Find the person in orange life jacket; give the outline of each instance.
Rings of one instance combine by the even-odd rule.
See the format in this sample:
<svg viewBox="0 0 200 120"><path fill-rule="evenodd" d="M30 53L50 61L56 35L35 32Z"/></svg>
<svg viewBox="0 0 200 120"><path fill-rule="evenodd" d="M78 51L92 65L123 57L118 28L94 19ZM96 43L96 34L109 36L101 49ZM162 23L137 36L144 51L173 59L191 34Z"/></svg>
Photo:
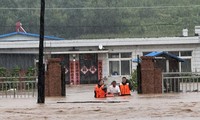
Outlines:
<svg viewBox="0 0 200 120"><path fill-rule="evenodd" d="M120 95L120 91L119 87L116 82L117 81L112 81L111 85L109 86L107 91L108 95L111 95L109 96L114 95L112 96Z"/></svg>
<svg viewBox="0 0 200 120"><path fill-rule="evenodd" d="M120 88L121 94L122 96L127 95L131 95L131 91L133 87L130 82L130 81L125 78L127 77L122 77L122 82L120 84Z"/></svg>
<svg viewBox="0 0 200 120"><path fill-rule="evenodd" d="M103 80L99 80L97 85L95 86L94 91L94 97L97 98L105 98L106 96L107 88L105 84L104 86L104 81Z"/></svg>

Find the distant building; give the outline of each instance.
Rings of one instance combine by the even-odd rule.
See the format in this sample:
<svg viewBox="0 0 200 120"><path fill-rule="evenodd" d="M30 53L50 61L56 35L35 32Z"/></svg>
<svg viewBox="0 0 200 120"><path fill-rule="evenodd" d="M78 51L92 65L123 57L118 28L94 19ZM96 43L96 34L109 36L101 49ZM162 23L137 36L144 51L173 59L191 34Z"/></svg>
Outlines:
<svg viewBox="0 0 200 120"><path fill-rule="evenodd" d="M76 81L81 84L96 83L100 79L106 79L109 84L111 80L121 81L121 77L125 76L129 77L131 73L136 67L137 63L132 62L132 59L137 57L137 55L141 56L153 51L163 51L171 53L185 60L185 62L181 62L175 66L173 66L173 62L167 60L163 61L164 71L169 72L200 72L200 39L198 36L192 37L174 37L152 38L130 38L108 39L94 39L72 40L66 40L59 38L55 37L45 36L45 41L44 45L45 59L52 57L58 57L62 58L62 63L66 69L66 80L69 84L70 81ZM8 34L0 35L0 67L12 68L17 65L23 69L27 69L27 67L37 65L39 42L39 35L35 34L19 32L15 32Z"/></svg>
<svg viewBox="0 0 200 120"><path fill-rule="evenodd" d="M27 68L31 66L33 67L35 66L35 62L38 58L38 51L37 49L39 40L39 36L40 35L36 34L21 32L11 32L13 33L3 34L5 35L0 35L0 43L1 47L0 58L0 67L4 67L8 69L12 69L15 67L19 67L22 69L29 69ZM64 39L50 36L45 36L44 39L45 41L54 40L62 40ZM31 44L32 47L28 46L25 45L30 44ZM32 42L34 43L31 43Z"/></svg>

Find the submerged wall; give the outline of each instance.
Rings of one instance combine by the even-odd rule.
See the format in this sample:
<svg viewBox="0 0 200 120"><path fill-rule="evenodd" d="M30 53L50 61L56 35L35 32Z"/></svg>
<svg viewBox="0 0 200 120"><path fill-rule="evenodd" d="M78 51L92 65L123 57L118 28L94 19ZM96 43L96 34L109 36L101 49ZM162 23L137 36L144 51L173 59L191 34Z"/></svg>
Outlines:
<svg viewBox="0 0 200 120"><path fill-rule="evenodd" d="M160 68L157 68L155 61L154 63L154 59L153 57L143 56L140 58L142 59L141 66L141 80L142 92L143 94L147 94L162 93L162 72Z"/></svg>
<svg viewBox="0 0 200 120"><path fill-rule="evenodd" d="M48 65L46 74L45 79L45 95L48 96L61 96L61 90L62 92L61 87L61 64L60 66L61 59L57 58L50 58L52 59L48 59Z"/></svg>

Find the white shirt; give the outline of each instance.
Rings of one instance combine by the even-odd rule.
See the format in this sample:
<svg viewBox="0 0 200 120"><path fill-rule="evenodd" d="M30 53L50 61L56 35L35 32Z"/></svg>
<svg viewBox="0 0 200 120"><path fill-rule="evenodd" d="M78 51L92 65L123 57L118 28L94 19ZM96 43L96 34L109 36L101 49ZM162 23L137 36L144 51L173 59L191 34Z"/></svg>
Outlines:
<svg viewBox="0 0 200 120"><path fill-rule="evenodd" d="M114 93L112 94L116 93L120 93L120 89L119 86L116 85L114 88L113 85L110 85L107 91L109 93Z"/></svg>

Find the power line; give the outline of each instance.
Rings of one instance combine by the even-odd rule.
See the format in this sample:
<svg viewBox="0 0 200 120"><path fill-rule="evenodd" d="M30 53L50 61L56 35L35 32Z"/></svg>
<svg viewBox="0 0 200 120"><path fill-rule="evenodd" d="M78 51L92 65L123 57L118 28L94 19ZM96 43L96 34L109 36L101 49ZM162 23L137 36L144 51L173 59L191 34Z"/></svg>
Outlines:
<svg viewBox="0 0 200 120"><path fill-rule="evenodd" d="M191 5L187 6L147 6L131 7L125 7L127 6L123 7L75 7L71 8L70 6L70 8L66 7L58 7L52 8L48 7L44 9L49 10L109 10L124 9L157 9L172 8L187 8L196 7L200 7L200 5ZM0 10L40 10L40 8L24 8L26 7L22 8L16 8L12 7L14 8L8 7L4 7L0 8Z"/></svg>

